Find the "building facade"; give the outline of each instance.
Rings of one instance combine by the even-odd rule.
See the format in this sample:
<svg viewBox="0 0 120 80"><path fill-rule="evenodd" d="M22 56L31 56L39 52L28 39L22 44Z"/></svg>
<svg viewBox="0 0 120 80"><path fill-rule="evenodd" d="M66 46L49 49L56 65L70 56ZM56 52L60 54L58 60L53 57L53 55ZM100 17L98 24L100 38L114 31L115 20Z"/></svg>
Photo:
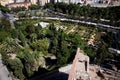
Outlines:
<svg viewBox="0 0 120 80"><path fill-rule="evenodd" d="M25 0L14 0L13 4L14 3L25 2Z"/></svg>
<svg viewBox="0 0 120 80"><path fill-rule="evenodd" d="M107 3L109 5L118 5L119 7L120 3L120 0L2 0L0 1L1 5L6 6L4 5L10 4L11 6L11 3L15 3L14 6L15 4L18 5L18 3L21 3L24 2L22 3L27 2L31 2L29 3L34 4L38 5L36 4L44 6L46 3L53 3L60 2L69 3L67 4L72 3L79 4L77 3L88 5L86 4L90 4L92 7L92 4L98 5L99 2L103 2L103 4L107 5L104 3Z"/></svg>
<svg viewBox="0 0 120 80"><path fill-rule="evenodd" d="M20 7L26 7L27 10L28 8L31 4L30 2L20 2L18 3L11 3L7 5L8 8L12 8L13 6L13 8Z"/></svg>
<svg viewBox="0 0 120 80"><path fill-rule="evenodd" d="M14 0L0 0L0 4L4 6L5 6L10 3L14 3Z"/></svg>
<svg viewBox="0 0 120 80"><path fill-rule="evenodd" d="M31 0L28 2L31 2L31 4L37 4L38 0Z"/></svg>
<svg viewBox="0 0 120 80"><path fill-rule="evenodd" d="M50 3L50 0L39 0L39 4L43 6L47 3Z"/></svg>

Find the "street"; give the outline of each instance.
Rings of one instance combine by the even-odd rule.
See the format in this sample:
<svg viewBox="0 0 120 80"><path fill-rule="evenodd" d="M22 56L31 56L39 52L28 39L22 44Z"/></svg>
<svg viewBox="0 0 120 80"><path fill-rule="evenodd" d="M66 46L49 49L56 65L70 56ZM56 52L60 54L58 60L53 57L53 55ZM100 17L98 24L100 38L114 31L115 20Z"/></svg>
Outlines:
<svg viewBox="0 0 120 80"><path fill-rule="evenodd" d="M106 25L101 23L97 23L89 21L84 21L71 19L65 18L51 17L31 17L30 19L39 19L37 18L46 19L50 19L54 20L67 21L78 23L86 24L91 25L93 25L100 28L112 29L116 30L120 30L120 27L110 26L112 25ZM15 20L19 20L19 18L14 18ZM29 18L20 18L23 19L27 19Z"/></svg>
<svg viewBox="0 0 120 80"><path fill-rule="evenodd" d="M98 27L109 28L113 29L120 30L120 27L116 27L112 26L99 23L90 22L77 20L70 19L64 18L51 17L43 17L41 18L50 19L63 21L69 21L73 22L86 24L91 25L97 26Z"/></svg>

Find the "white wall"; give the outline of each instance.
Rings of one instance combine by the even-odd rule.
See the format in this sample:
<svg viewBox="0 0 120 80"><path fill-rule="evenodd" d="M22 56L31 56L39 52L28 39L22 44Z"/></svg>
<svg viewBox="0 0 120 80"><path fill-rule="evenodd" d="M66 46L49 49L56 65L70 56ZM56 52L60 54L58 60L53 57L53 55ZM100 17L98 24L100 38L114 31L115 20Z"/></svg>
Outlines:
<svg viewBox="0 0 120 80"><path fill-rule="evenodd" d="M14 3L14 0L7 0L9 4L10 3Z"/></svg>
<svg viewBox="0 0 120 80"><path fill-rule="evenodd" d="M37 0L31 0L32 5L33 4L36 4L37 2Z"/></svg>
<svg viewBox="0 0 120 80"><path fill-rule="evenodd" d="M50 0L40 0L40 3L42 6L45 5L45 4L50 2Z"/></svg>

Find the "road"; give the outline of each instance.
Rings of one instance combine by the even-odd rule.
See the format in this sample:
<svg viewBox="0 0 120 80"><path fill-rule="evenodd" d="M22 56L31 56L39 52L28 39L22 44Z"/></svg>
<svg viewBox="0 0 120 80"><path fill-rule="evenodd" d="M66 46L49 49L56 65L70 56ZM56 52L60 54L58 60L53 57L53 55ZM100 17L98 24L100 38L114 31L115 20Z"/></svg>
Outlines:
<svg viewBox="0 0 120 80"><path fill-rule="evenodd" d="M101 23L97 23L88 21L84 21L71 19L65 18L51 17L38 17L34 16L34 17L29 18L32 19L40 19L38 18L45 19L50 19L54 20L67 21L78 23L86 24L91 25L97 26L99 28L104 28L109 29L120 30L120 27L110 26L112 25L106 25ZM15 19L13 20L19 20L19 18L13 18ZM21 19L29 19L27 18L20 18Z"/></svg>
<svg viewBox="0 0 120 80"><path fill-rule="evenodd" d="M91 25L97 26L98 27L109 28L113 29L120 30L120 27L116 27L112 26L99 23L91 22L83 21L70 19L64 18L51 17L42 17L40 18L50 19L63 21L69 21L73 22L86 24Z"/></svg>
<svg viewBox="0 0 120 80"><path fill-rule="evenodd" d="M90 17L87 18L87 21L83 15L82 17L78 18L77 17L71 18L67 14L59 13L59 12L55 12L55 11L51 10L48 9L46 10L46 13L48 13L48 14L53 14L53 15L55 17L55 16L59 18L65 18L65 19L70 19L74 21L74 20L79 20L80 22L79 23L83 23L83 24L91 24L91 25L95 25L96 26L96 25L100 27L105 27L106 28L106 27L109 28L110 27L111 29L118 29L118 27L120 27L120 26L116 26L116 25L110 26L110 24L112 25L110 22L110 20L102 19L102 17L98 23L98 19L94 19ZM108 24L109 24L109 25ZM115 27L116 26L116 27ZM119 29L120 29L120 28Z"/></svg>
<svg viewBox="0 0 120 80"><path fill-rule="evenodd" d="M1 54L0 57L0 80L12 80L12 79L9 74L9 70L8 72L7 67L3 64L1 58Z"/></svg>
<svg viewBox="0 0 120 80"><path fill-rule="evenodd" d="M43 12L47 14L48 13L49 15L49 13L57 16L55 17L56 16L48 17L40 17L34 16L30 18L32 19L36 19L40 18L51 19L63 21L69 21L79 23L91 25L97 26L97 27L111 29L120 30L120 27L119 26L117 27L109 25L102 23L99 22L99 23L94 20L92 20L89 16L89 19L88 20L84 20L84 17L82 17L79 19L70 19L68 16L68 15L56 12L52 11L53 10L46 9L45 11L44 9ZM107 22L110 22L110 20L102 19L99 20L105 22L103 21ZM17 18L12 18L11 16L12 20L12 21L17 20L19 19ZM33 9L31 12L35 12ZM42 11L42 10L35 10L38 11ZM23 19L27 19L25 18L20 18ZM24 11L23 10L23 12L24 12Z"/></svg>

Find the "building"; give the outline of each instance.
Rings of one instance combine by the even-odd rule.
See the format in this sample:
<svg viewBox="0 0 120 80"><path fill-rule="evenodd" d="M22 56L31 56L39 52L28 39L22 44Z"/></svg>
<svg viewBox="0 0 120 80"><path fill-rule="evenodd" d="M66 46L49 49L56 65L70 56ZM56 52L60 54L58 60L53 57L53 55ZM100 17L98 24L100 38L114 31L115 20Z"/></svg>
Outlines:
<svg viewBox="0 0 120 80"><path fill-rule="evenodd" d="M32 4L29 2L21 2L17 3L11 3L7 5L8 8L17 7L23 7L23 6L27 8L28 10L28 7Z"/></svg>
<svg viewBox="0 0 120 80"><path fill-rule="evenodd" d="M13 4L14 3L25 2L25 0L14 0Z"/></svg>
<svg viewBox="0 0 120 80"><path fill-rule="evenodd" d="M10 3L14 3L14 0L0 0L0 4L4 6L5 6Z"/></svg>
<svg viewBox="0 0 120 80"><path fill-rule="evenodd" d="M59 2L70 3L70 0L55 0L55 2Z"/></svg>
<svg viewBox="0 0 120 80"><path fill-rule="evenodd" d="M4 5L8 4L8 1L2 0L0 2L1 5L6 6Z"/></svg>
<svg viewBox="0 0 120 80"><path fill-rule="evenodd" d="M77 3L86 4L90 4L94 1L92 0L54 0L54 2L60 2L69 3L67 4L72 3L79 4Z"/></svg>
<svg viewBox="0 0 120 80"><path fill-rule="evenodd" d="M80 0L70 0L70 3L76 3L74 4L80 3Z"/></svg>
<svg viewBox="0 0 120 80"><path fill-rule="evenodd" d="M68 3L73 3L78 4L78 3L87 5L88 4L89 4L94 7L104 6L105 5L106 7L110 5L113 6L119 6L120 4L120 0L2 0L0 1L1 5L5 6L6 5L11 5L12 4L13 6L13 3L15 7L15 3L17 6L19 4L23 5L24 2L25 4L25 8L26 6L26 2L28 6L28 2L32 4L36 4L37 5L38 4L43 6L47 3L53 3L60 2L64 2L70 4ZM100 4L99 6L99 2L102 2L102 4L105 4L103 5Z"/></svg>
<svg viewBox="0 0 120 80"><path fill-rule="evenodd" d="M70 0L62 0L62 2L67 3L69 4L70 2Z"/></svg>
<svg viewBox="0 0 120 80"><path fill-rule="evenodd" d="M43 6L47 3L50 3L50 0L39 0L39 4Z"/></svg>
<svg viewBox="0 0 120 80"><path fill-rule="evenodd" d="M38 0L31 0L28 2L31 2L31 4L37 4Z"/></svg>
<svg viewBox="0 0 120 80"><path fill-rule="evenodd" d="M86 54L85 56L84 54L80 49L79 47L77 50L77 52L74 60L70 71L68 80L91 80L89 74L89 58Z"/></svg>

